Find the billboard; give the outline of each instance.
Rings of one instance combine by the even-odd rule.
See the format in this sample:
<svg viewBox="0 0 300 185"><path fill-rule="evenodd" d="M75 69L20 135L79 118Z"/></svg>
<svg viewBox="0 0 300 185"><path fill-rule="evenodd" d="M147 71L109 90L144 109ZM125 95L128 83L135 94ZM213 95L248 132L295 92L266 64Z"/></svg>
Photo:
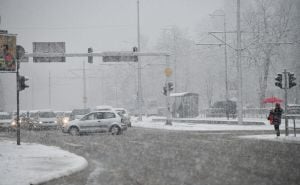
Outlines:
<svg viewBox="0 0 300 185"><path fill-rule="evenodd" d="M12 34L2 33L0 31L0 72L12 72L16 71L16 59L15 61L16 55L16 35Z"/></svg>
<svg viewBox="0 0 300 185"><path fill-rule="evenodd" d="M57 54L65 53L65 42L33 42L33 53L59 53ZM33 57L33 62L66 62L65 57Z"/></svg>

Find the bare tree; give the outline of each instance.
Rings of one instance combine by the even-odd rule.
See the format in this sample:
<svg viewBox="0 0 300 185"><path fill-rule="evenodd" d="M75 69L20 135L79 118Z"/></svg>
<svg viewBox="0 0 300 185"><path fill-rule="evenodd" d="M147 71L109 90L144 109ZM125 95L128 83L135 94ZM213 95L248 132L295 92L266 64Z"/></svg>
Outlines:
<svg viewBox="0 0 300 185"><path fill-rule="evenodd" d="M259 91L259 97L260 107L263 107L265 105L261 102L266 96L266 91L268 87L268 79L270 72L270 67L276 55L278 55L278 51L277 48L280 43L284 43L287 39L290 33L290 20L292 15L293 2L290 0L286 1L280 0L257 0L250 3L251 6L248 6L248 9L244 15L245 27L252 33L247 36L248 44L246 51L252 60L256 68L258 73Z"/></svg>

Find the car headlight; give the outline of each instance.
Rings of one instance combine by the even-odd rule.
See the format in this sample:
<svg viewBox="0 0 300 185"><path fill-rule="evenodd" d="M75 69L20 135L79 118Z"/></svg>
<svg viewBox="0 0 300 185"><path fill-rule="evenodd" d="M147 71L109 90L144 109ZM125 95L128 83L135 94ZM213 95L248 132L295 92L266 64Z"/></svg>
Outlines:
<svg viewBox="0 0 300 185"><path fill-rule="evenodd" d="M11 126L14 126L12 127L16 126L16 121L12 121Z"/></svg>
<svg viewBox="0 0 300 185"><path fill-rule="evenodd" d="M39 124L42 124L44 122L40 121L39 120Z"/></svg>
<svg viewBox="0 0 300 185"><path fill-rule="evenodd" d="M63 118L63 124L67 124L69 122L69 118L68 117L64 117L66 118Z"/></svg>
<svg viewBox="0 0 300 185"><path fill-rule="evenodd" d="M57 122L58 121L54 121L55 125Z"/></svg>

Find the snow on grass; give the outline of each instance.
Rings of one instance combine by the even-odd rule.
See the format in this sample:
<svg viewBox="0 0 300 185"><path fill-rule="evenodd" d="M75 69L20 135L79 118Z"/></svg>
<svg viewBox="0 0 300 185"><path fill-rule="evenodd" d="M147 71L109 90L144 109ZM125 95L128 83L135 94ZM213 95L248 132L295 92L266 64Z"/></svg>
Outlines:
<svg viewBox="0 0 300 185"><path fill-rule="evenodd" d="M84 158L63 150L57 147L43 145L31 143L21 143L21 145L16 145L16 143L11 141L0 141L0 185L16 185L33 184L37 184L45 182L59 177L66 176L79 171L83 170L88 164Z"/></svg>

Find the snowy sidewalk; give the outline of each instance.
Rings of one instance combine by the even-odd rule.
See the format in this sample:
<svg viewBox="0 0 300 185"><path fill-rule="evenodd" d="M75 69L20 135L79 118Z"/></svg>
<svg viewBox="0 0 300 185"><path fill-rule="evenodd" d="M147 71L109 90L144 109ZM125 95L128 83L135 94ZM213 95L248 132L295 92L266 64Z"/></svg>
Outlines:
<svg viewBox="0 0 300 185"><path fill-rule="evenodd" d="M38 144L30 143L21 143L21 145L17 145L16 142L9 141L0 139L0 185L22 185L37 184L49 181L50 180L71 174L82 170L88 165L87 161L82 157L76 155L67 151L62 150L58 147L48 146Z"/></svg>
<svg viewBox="0 0 300 185"><path fill-rule="evenodd" d="M288 143L295 143L300 144L300 137L298 136L296 137L291 134L289 136L285 136L283 132L280 137L275 136L275 134L269 135L253 135L243 136L239 136L239 138L250 139L265 140L277 142Z"/></svg>
<svg viewBox="0 0 300 185"><path fill-rule="evenodd" d="M238 125L218 124L197 124L193 123L173 122L172 125L173 126L165 125L165 122L158 122L154 121L154 123L151 118L143 118L143 122L133 121L132 125L136 127L152 128L159 129L173 130L194 131L235 131L240 130L238 131L247 130L274 130L274 127L270 125L264 124L266 125ZM283 128L282 124L281 127Z"/></svg>
<svg viewBox="0 0 300 185"><path fill-rule="evenodd" d="M265 124L259 125L250 125L244 124L246 125L230 124L223 124L217 123L219 124L205 123L197 123L189 122L188 123L187 118L185 122L175 121L172 122L172 126L166 125L165 126L165 121L153 121L153 118L156 119L161 117L143 117L143 121L137 121L137 118L133 118L132 121L132 125L136 127L150 128L161 129L171 130L194 131L252 131L250 130L257 131L274 131L274 126L269 124L268 120L264 119L256 118L250 118L244 119L245 121L254 122L261 122ZM214 120L227 122L226 118L207 118L207 120ZM293 132L293 125L290 121L289 125L289 129ZM284 125L282 120L282 124L280 126L280 130L284 131ZM297 128L300 128L300 121L296 122ZM204 118L193 118L193 120L198 119L204 120Z"/></svg>

